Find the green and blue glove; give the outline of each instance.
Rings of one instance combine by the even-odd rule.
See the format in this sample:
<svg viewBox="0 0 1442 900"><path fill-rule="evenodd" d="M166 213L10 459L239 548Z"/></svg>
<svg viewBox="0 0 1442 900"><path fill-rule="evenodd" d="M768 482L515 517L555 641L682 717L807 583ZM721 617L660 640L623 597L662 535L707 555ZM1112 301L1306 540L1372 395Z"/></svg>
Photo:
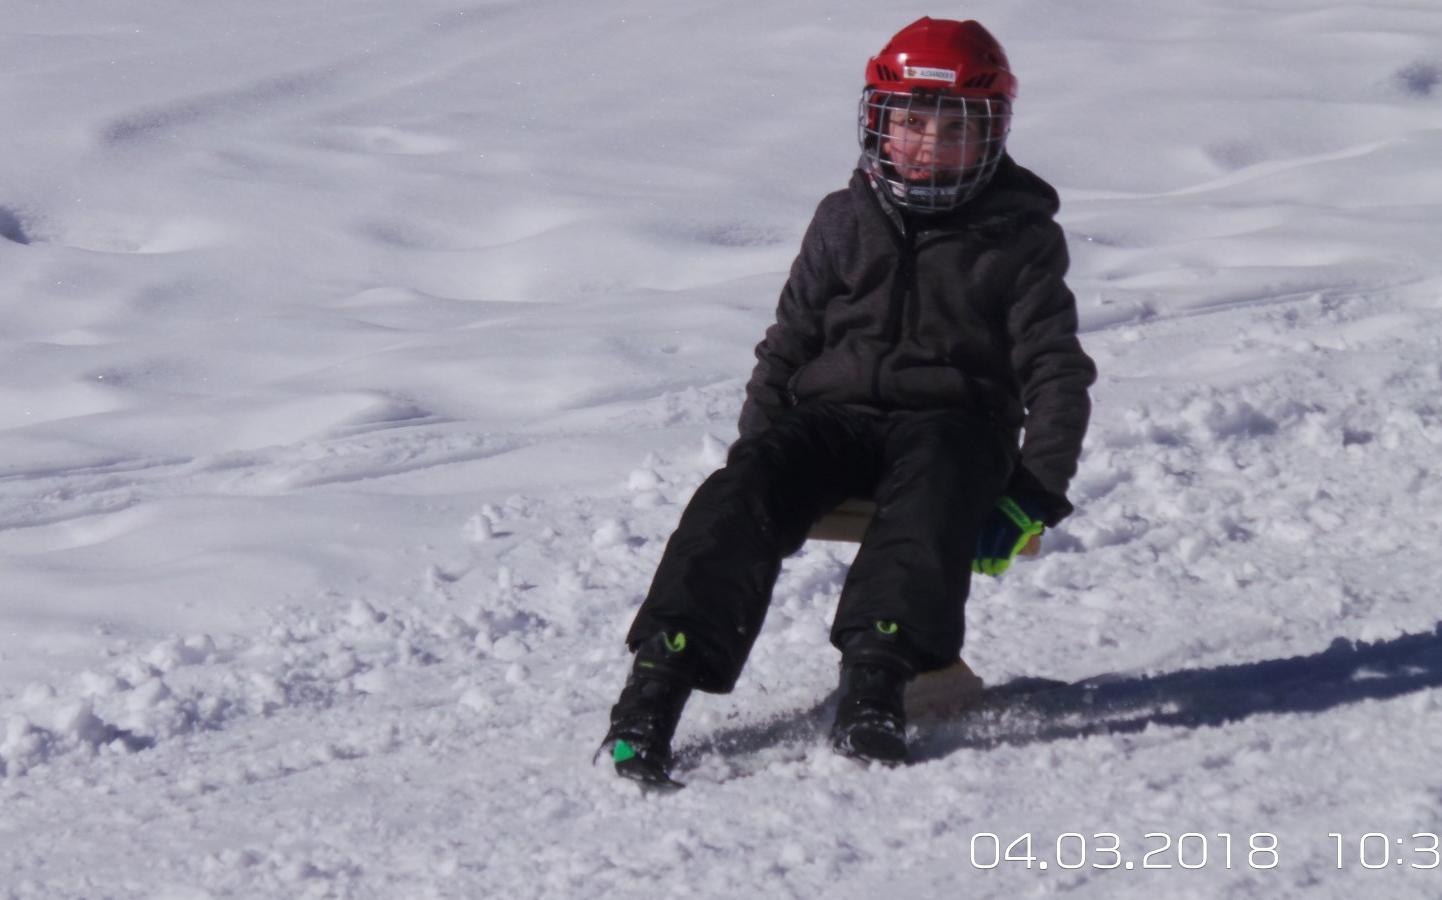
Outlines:
<svg viewBox="0 0 1442 900"><path fill-rule="evenodd" d="M992 511L979 533L972 566L973 572L998 577L1009 568L1014 560L1032 540L1044 531L1043 513L1039 505L1027 499L1003 496Z"/></svg>

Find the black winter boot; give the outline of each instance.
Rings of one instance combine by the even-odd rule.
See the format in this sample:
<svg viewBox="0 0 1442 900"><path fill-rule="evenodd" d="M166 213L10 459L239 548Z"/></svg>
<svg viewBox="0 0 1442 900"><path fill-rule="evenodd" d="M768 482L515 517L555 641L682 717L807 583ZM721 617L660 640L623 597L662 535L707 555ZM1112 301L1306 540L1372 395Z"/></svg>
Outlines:
<svg viewBox="0 0 1442 900"><path fill-rule="evenodd" d="M694 650L688 650L684 633L670 635L659 632L641 643L636 652L632 670L617 702L612 708L610 728L602 744L602 750L610 750L617 775L653 786L680 787L668 776L671 757L670 744L683 708L691 692L697 667Z"/></svg>
<svg viewBox="0 0 1442 900"><path fill-rule="evenodd" d="M831 737L833 747L843 755L865 761L896 763L904 761L907 755L904 697L905 685L915 674L915 665L899 640L895 623L877 622L872 630L855 632L843 645L838 707Z"/></svg>

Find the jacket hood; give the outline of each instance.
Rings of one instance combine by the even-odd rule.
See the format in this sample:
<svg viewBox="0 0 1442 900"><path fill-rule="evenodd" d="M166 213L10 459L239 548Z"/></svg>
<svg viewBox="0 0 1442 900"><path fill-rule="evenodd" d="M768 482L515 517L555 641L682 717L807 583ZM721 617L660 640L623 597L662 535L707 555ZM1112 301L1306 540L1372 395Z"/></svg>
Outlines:
<svg viewBox="0 0 1442 900"><path fill-rule="evenodd" d="M961 211L969 211L971 216L979 219L1044 217L1049 219L1055 216L1060 206L1058 194L1052 186L1031 171L1017 164L1010 156L1005 155L988 187L970 203L963 207Z"/></svg>

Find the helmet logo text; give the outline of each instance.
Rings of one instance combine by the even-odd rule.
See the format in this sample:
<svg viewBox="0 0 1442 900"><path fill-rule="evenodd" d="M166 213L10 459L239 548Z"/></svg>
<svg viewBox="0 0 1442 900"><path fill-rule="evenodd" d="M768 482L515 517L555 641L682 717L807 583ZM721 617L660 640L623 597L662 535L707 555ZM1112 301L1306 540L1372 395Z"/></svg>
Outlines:
<svg viewBox="0 0 1442 900"><path fill-rule="evenodd" d="M957 74L955 70L937 68L905 66L904 71L904 77L908 80L929 80L940 81L955 85Z"/></svg>

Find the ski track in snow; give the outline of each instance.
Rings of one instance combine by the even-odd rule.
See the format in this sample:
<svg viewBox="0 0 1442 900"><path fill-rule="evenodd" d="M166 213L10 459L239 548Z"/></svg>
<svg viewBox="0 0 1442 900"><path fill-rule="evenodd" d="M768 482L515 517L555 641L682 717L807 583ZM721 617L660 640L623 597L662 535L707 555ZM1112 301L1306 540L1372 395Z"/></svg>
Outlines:
<svg viewBox="0 0 1442 900"><path fill-rule="evenodd" d="M704 5L681 16L628 3L591 11L565 4L356 4L344 14L224 4L208 12L21 9L0 44L15 75L0 92L28 125L0 133L0 154L20 173L0 184L0 774L0 898L764 896L1436 897L1436 871L1337 865L1328 832L1442 832L1442 614L1433 599L1442 514L1442 324L1437 11L1414 4L1351 10L1287 0L1167 11L1128 3L1100 15L985 4L973 12L1003 36L1026 85L1012 148L1061 188L1085 343L1102 372L1072 517L1046 536L1044 555L973 587L965 656L989 687L971 710L914 724L914 764L862 770L824 747L837 659L827 629L854 547L813 543L787 563L750 665L733 695L694 697L677 736L680 794L646 797L590 761L627 666L620 641L683 505L731 440L747 367L809 210L849 167L855 71L887 29L867 6L767 11L775 25L757 36L754 8ZM1061 870L1054 853L1059 834L1114 832L1139 863L1151 832L1208 834L1211 863L1194 870ZM977 832L1034 839L1052 869L971 865ZM631 58L674 75L650 103L618 104L609 72ZM1278 835L1278 867L1256 868L1247 836Z"/></svg>

